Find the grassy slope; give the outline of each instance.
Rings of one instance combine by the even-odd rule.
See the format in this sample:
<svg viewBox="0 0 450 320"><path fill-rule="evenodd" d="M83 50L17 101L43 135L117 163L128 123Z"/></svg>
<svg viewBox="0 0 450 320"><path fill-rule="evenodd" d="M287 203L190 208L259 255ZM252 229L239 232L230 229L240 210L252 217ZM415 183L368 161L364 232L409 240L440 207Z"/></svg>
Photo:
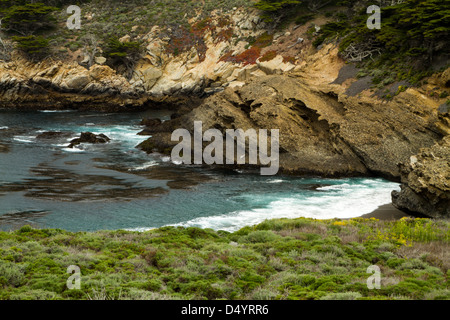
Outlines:
<svg viewBox="0 0 450 320"><path fill-rule="evenodd" d="M404 219L394 222L358 219L321 221L302 218L291 220L285 219L268 221L253 227L246 227L235 233L218 232L193 228L166 227L142 233L123 231L80 232L74 233L61 230L39 230L26 226L14 232L0 232L0 299L244 299L450 299L448 280L450 263L449 252L449 222L420 219ZM78 265L81 269L81 289L68 290L66 286L68 265ZM371 275L365 272L371 264L381 268L381 289L368 290L366 280Z"/></svg>

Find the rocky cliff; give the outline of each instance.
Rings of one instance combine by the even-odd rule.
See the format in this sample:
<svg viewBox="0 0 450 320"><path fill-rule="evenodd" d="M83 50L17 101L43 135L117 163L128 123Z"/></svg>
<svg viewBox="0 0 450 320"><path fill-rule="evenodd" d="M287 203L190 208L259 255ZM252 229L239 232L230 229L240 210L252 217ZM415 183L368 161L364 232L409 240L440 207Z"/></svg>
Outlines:
<svg viewBox="0 0 450 320"><path fill-rule="evenodd" d="M163 150L175 145L170 140L170 133L177 128L187 128L193 132L193 121L202 121L205 129L214 128L223 130L239 128L245 130L252 128L280 129L280 163L282 172L328 176L377 175L396 180L400 180L400 172L397 165L404 161L424 147L429 147L442 138L448 130L448 124L443 119L448 119L438 113L439 102L425 96L419 88L411 88L399 94L390 101L386 101L368 94L368 90L362 90L358 96L350 96L348 90L357 80L348 78L339 85L335 80L343 76L345 64L337 55L337 48L333 45L328 45L317 53L312 55L288 73L253 77L242 87L229 88L208 98L197 108L187 114L168 123L155 135L153 131L146 149L151 152L157 144Z"/></svg>
<svg viewBox="0 0 450 320"><path fill-rule="evenodd" d="M195 33L183 33L183 29L169 30L155 26L148 32L137 37L144 43L145 48L143 56L136 64L130 78L126 78L123 74L104 64L107 60L101 56L94 57L95 64L88 68L85 63L91 58L80 50L73 52L71 59L59 60L48 58L38 63L30 62L17 51L13 52L11 61L0 63L0 107L37 109L86 108L117 111L140 108L168 96L201 96L221 91L226 87L242 86L248 77L265 75L269 73L292 69L294 65L288 62L266 62L256 65L254 60L262 53L261 48L249 51L247 39L258 39L266 35L265 25L256 10L235 9L230 13L221 16L213 15L206 21L191 21ZM131 38L126 36L119 40L128 43ZM234 61L234 57L243 58L241 62ZM257 51L259 55L253 56L246 55Z"/></svg>
<svg viewBox="0 0 450 320"><path fill-rule="evenodd" d="M74 62L66 63L47 60L36 64L19 56L11 62L0 64L0 107L4 108L25 109L74 109L119 110L128 107L136 108L143 105L146 100L145 96L138 96L139 92L121 76L107 66L95 65L88 70Z"/></svg>
<svg viewBox="0 0 450 320"><path fill-rule="evenodd" d="M401 165L402 183L400 192L395 191L392 193L393 205L400 209L412 213L434 218L443 217L450 218L450 136L446 136L443 140L428 148L421 149L419 153L413 156L406 162Z"/></svg>

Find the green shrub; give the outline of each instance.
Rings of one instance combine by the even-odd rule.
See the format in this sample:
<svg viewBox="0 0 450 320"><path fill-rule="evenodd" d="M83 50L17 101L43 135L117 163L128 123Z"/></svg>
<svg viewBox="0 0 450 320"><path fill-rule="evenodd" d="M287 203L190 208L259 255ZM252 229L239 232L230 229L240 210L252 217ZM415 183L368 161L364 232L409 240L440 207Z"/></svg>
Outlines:
<svg viewBox="0 0 450 320"><path fill-rule="evenodd" d="M21 234L26 233L33 231L33 229L31 226L27 225L24 225L26 226L22 226L18 231L17 229L17 233Z"/></svg>
<svg viewBox="0 0 450 320"><path fill-rule="evenodd" d="M361 293L357 292L344 292L342 293L334 293L328 294L320 298L320 300L356 300L362 297Z"/></svg>
<svg viewBox="0 0 450 320"><path fill-rule="evenodd" d="M275 240L279 238L279 236L278 236L271 231L266 231L263 230L259 231L255 231L250 233L245 237L242 240L243 242L258 243L270 242Z"/></svg>
<svg viewBox="0 0 450 320"><path fill-rule="evenodd" d="M416 242L430 242L432 247L448 249L448 222L423 219L407 219L396 221L382 221L362 219L320 221L304 219L280 219L269 221L231 233L195 228L166 227L141 233L122 231L79 232L73 233L59 230L26 228L13 232L0 232L0 299L250 299L447 299L449 290L447 279L450 273L442 257L428 251L428 247ZM382 270L382 286L380 290L368 290L366 281L369 276L366 272L367 265L378 264ZM82 273L81 290L68 290L66 283L69 276L66 269L69 264L79 265ZM357 241L348 243L340 238L351 233L360 236ZM406 246L399 240L408 238ZM305 239L308 234L313 235L312 240Z"/></svg>
<svg viewBox="0 0 450 320"><path fill-rule="evenodd" d="M114 67L121 66L125 67L125 74L128 79L131 79L132 74L135 65L141 56L142 52L141 43L137 41L122 42L116 37L112 37L107 40L106 44L106 48L104 49L104 53L107 58L109 58L109 64Z"/></svg>
<svg viewBox="0 0 450 320"><path fill-rule="evenodd" d="M49 40L41 36L29 35L31 36L15 36L11 39L17 43L17 47L26 53L29 57L34 58L41 58L48 54L49 50Z"/></svg>
<svg viewBox="0 0 450 320"><path fill-rule="evenodd" d="M14 287L18 287L24 284L25 278L25 273L26 265L21 265L10 262L0 260L0 285L6 286L10 285Z"/></svg>
<svg viewBox="0 0 450 320"><path fill-rule="evenodd" d="M192 294L196 297L201 298L205 298L209 300L217 299L217 298L221 297L223 293L221 289L213 285L211 282L203 280L199 280L180 285L182 294Z"/></svg>
<svg viewBox="0 0 450 320"><path fill-rule="evenodd" d="M53 28L56 20L51 14L58 10L56 7L48 6L42 3L29 3L31 4L13 5L2 10L2 28L11 33L30 35L32 33Z"/></svg>
<svg viewBox="0 0 450 320"><path fill-rule="evenodd" d="M248 292L253 290L257 287L261 285L265 280L265 278L249 270L248 270L236 280L236 285L241 288L244 292Z"/></svg>
<svg viewBox="0 0 450 320"><path fill-rule="evenodd" d="M12 300L53 300L58 298L58 295L54 292L49 291L41 289L31 289L33 290L28 290L25 292L11 294L9 299Z"/></svg>

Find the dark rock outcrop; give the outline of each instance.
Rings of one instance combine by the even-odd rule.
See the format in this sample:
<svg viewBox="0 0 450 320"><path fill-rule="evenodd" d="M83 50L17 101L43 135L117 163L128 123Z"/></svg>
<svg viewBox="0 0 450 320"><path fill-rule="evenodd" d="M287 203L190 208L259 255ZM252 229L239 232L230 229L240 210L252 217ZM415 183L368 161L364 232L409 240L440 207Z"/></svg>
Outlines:
<svg viewBox="0 0 450 320"><path fill-rule="evenodd" d="M9 148L8 145L4 144L3 145L0 141L0 153L5 153L9 152Z"/></svg>
<svg viewBox="0 0 450 320"><path fill-rule="evenodd" d="M443 217L450 218L450 136L446 136L442 141L434 145L430 148L423 149L416 155L411 157L410 161L401 165L402 181L401 192L393 191L392 196L392 200L395 207L415 215L424 216L435 218Z"/></svg>
<svg viewBox="0 0 450 320"><path fill-rule="evenodd" d="M173 130L179 128L188 129L192 134L194 121L202 121L204 130L214 128L223 131L227 129L280 129L280 171L286 173L316 175L336 177L345 176L376 175L399 181L400 173L397 164L403 162L424 147L429 147L443 137L436 125L439 121L436 110L432 106L422 103L419 93L411 89L398 96L388 104L376 98L347 96L339 85L314 86L300 76L271 75L253 79L241 88L230 88L206 99L203 104L186 114L165 123L159 128L157 136L152 136L147 144L149 152L161 146L166 154L170 145L170 135Z"/></svg>
<svg viewBox="0 0 450 320"><path fill-rule="evenodd" d="M80 138L73 139L70 143L68 147L68 148L72 148L76 145L78 145L81 143L89 143L93 144L102 143L106 143L110 141L110 138L103 134L97 134L99 135L89 132L85 132L81 133Z"/></svg>
<svg viewBox="0 0 450 320"><path fill-rule="evenodd" d="M67 138L73 135L69 132L49 131L46 131L48 132L43 132L36 136L36 139L41 140L51 140L63 138Z"/></svg>

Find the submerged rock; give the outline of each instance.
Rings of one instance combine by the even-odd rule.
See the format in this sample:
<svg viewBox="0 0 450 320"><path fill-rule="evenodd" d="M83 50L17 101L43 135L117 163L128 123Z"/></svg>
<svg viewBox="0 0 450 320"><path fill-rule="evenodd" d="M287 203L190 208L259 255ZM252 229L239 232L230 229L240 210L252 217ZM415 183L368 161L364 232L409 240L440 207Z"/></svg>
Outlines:
<svg viewBox="0 0 450 320"><path fill-rule="evenodd" d="M0 143L0 153L5 153L9 152L9 148L8 145Z"/></svg>
<svg viewBox="0 0 450 320"><path fill-rule="evenodd" d="M76 145L78 145L81 143L90 143L94 144L101 143L106 143L110 141L110 138L103 134L97 134L99 135L89 132L85 132L81 133L80 138L73 139L68 147L68 148L72 148Z"/></svg>
<svg viewBox="0 0 450 320"><path fill-rule="evenodd" d="M48 132L44 132L36 136L36 139L41 140L51 140L55 139L66 138L72 136L72 133L68 132L50 131L46 131Z"/></svg>
<svg viewBox="0 0 450 320"><path fill-rule="evenodd" d="M392 191L392 200L395 207L413 214L435 218L443 217L450 218L450 136L446 136L442 141L429 148L422 149L417 155L410 158L410 161L401 165L402 180L401 192Z"/></svg>

